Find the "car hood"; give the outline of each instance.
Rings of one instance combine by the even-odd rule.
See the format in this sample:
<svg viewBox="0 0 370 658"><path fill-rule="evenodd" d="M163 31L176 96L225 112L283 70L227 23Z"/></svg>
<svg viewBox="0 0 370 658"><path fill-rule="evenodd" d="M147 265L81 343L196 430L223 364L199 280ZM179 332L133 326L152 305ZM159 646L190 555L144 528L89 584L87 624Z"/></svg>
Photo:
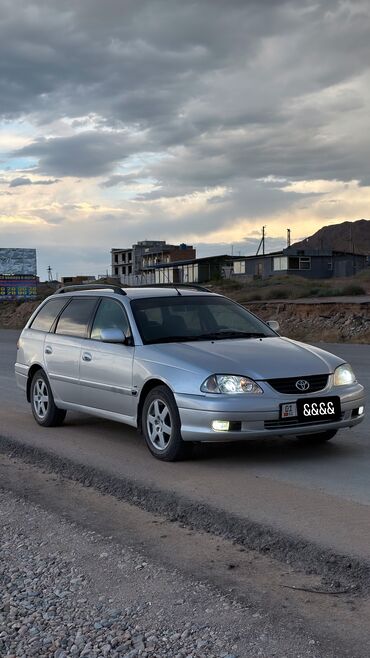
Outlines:
<svg viewBox="0 0 370 658"><path fill-rule="evenodd" d="M193 372L235 374L245 375L257 380L261 380L273 378L294 377L331 373L343 360L321 349L285 338L277 337L267 337L262 339L242 339L159 344L154 346L146 346L146 359L152 361Z"/></svg>

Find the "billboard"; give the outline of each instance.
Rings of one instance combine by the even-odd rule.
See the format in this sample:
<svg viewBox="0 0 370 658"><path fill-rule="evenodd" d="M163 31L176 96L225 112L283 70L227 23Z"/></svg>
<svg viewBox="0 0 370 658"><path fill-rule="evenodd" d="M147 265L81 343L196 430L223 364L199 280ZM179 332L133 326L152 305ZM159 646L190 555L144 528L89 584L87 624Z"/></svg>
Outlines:
<svg viewBox="0 0 370 658"><path fill-rule="evenodd" d="M36 249L12 248L0 248L0 277L3 275L30 275L35 277L37 274Z"/></svg>
<svg viewBox="0 0 370 658"><path fill-rule="evenodd" d="M36 249L10 248L0 248L0 301L32 299L36 297L37 293L37 274Z"/></svg>
<svg viewBox="0 0 370 658"><path fill-rule="evenodd" d="M5 301L17 299L22 300L35 298L37 294L37 277L30 275L0 275L0 301Z"/></svg>

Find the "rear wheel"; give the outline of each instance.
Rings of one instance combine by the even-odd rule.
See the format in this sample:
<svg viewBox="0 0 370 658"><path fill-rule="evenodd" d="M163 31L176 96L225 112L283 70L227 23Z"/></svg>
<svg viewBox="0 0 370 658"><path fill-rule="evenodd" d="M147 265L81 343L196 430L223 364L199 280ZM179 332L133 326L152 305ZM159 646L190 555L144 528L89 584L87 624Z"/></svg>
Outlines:
<svg viewBox="0 0 370 658"><path fill-rule="evenodd" d="M37 423L42 426L47 427L57 426L62 424L66 415L66 411L56 407L50 385L46 376L42 370L38 370L33 377L31 384L30 395L32 413Z"/></svg>
<svg viewBox="0 0 370 658"><path fill-rule="evenodd" d="M337 433L338 430L328 430L328 431L316 434L308 435L307 434L304 438L307 443L315 444L319 444L324 443L328 441L334 437Z"/></svg>
<svg viewBox="0 0 370 658"><path fill-rule="evenodd" d="M166 461L177 461L185 458L189 453L190 449L190 445L183 441L181 434L181 424L178 409L172 393L166 386L158 386L151 390L145 400L142 413L142 426L145 439L150 452L158 459Z"/></svg>

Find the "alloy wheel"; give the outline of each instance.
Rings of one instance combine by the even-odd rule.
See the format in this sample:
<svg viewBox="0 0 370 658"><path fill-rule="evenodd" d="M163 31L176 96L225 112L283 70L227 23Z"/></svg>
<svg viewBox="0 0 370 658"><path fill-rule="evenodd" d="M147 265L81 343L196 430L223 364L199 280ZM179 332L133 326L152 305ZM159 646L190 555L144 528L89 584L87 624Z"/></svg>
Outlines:
<svg viewBox="0 0 370 658"><path fill-rule="evenodd" d="M172 421L169 409L165 402L159 399L154 399L150 405L147 415L147 431L149 439L153 446L158 450L165 450L167 447L170 441L172 433Z"/></svg>
<svg viewBox="0 0 370 658"><path fill-rule="evenodd" d="M33 392L33 406L36 414L42 421L46 416L48 411L49 405L49 394L47 386L45 381L41 377L35 381Z"/></svg>

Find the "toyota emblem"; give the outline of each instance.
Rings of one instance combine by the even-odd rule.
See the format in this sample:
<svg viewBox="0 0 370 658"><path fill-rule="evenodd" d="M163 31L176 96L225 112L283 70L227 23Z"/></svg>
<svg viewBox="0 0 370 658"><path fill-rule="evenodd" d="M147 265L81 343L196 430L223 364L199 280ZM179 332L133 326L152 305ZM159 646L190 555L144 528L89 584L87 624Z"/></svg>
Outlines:
<svg viewBox="0 0 370 658"><path fill-rule="evenodd" d="M295 385L298 390L302 391L306 391L309 389L310 385L308 381L303 379L299 379L301 380L297 380Z"/></svg>

